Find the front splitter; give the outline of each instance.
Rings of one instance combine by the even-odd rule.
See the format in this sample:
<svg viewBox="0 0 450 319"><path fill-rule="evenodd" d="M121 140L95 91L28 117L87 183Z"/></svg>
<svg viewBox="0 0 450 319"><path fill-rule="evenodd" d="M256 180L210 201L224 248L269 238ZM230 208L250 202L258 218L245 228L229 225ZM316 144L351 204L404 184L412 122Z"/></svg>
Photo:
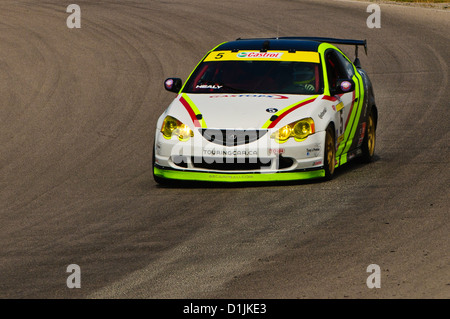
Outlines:
<svg viewBox="0 0 450 319"><path fill-rule="evenodd" d="M323 169L303 171L288 172L266 173L228 173L206 172L198 172L183 170L177 170L160 168L155 166L154 169L154 175L158 177L174 180L188 180L195 181L218 182L262 182L285 181L312 179L325 177L325 170Z"/></svg>

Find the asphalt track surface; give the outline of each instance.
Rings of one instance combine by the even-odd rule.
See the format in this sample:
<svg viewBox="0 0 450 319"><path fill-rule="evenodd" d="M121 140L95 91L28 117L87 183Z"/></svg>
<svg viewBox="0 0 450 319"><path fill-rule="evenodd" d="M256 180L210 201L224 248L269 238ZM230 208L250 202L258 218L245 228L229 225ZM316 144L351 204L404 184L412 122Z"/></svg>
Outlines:
<svg viewBox="0 0 450 319"><path fill-rule="evenodd" d="M449 233L449 111L450 11L381 4L381 29L369 29L366 24L368 3L344 1L152 1L75 1L81 8L81 29L68 29L66 7L61 1L23 1L1 0L0 13L0 298L450 298ZM241 37L278 36L300 35L368 39L368 55L361 54L361 62L373 80L379 114L375 162L367 165L354 162L339 169L333 181L224 187L157 187L151 176L151 148L156 120L175 95L163 90L163 79L174 75L185 79L204 53L219 43ZM81 289L69 289L66 284L68 264L78 264L81 269ZM381 288L367 288L368 265L377 263L381 270ZM354 48L343 48L352 58Z"/></svg>

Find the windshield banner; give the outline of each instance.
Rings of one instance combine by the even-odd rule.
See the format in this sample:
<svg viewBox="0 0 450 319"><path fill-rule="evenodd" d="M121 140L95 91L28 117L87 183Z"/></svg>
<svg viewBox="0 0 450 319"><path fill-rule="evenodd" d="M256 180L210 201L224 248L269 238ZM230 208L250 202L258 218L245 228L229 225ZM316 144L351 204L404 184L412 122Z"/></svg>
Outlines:
<svg viewBox="0 0 450 319"><path fill-rule="evenodd" d="M293 52L283 51L268 51L264 52L256 51L241 51L237 52L225 51L211 51L205 59L204 62L219 61L243 61L247 60L264 61L284 61L301 62L320 63L319 56L318 52L300 51Z"/></svg>

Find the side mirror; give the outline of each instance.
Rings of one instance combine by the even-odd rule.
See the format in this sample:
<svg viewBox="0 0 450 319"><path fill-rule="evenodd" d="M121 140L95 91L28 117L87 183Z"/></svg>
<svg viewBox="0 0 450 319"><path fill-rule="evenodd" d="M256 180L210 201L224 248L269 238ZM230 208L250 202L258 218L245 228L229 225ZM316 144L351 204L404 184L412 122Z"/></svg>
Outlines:
<svg viewBox="0 0 450 319"><path fill-rule="evenodd" d="M180 90L182 86L182 80L179 78L169 78L164 81L164 86L167 91L178 93Z"/></svg>
<svg viewBox="0 0 450 319"><path fill-rule="evenodd" d="M355 84L353 80L349 79L341 79L336 82L336 87L331 93L332 95L341 94L343 94L354 91L355 89Z"/></svg>

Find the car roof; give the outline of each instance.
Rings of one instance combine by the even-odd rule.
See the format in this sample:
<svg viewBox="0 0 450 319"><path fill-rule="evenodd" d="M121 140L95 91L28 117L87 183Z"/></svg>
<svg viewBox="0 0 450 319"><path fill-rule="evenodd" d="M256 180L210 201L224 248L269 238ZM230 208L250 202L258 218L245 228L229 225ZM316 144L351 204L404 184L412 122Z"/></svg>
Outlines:
<svg viewBox="0 0 450 319"><path fill-rule="evenodd" d="M225 42L214 49L214 51L225 51L229 50L233 51L248 50L272 50L295 51L308 51L317 52L319 46L322 42L310 40L304 40L284 38L259 38L257 39L238 39L234 41Z"/></svg>

